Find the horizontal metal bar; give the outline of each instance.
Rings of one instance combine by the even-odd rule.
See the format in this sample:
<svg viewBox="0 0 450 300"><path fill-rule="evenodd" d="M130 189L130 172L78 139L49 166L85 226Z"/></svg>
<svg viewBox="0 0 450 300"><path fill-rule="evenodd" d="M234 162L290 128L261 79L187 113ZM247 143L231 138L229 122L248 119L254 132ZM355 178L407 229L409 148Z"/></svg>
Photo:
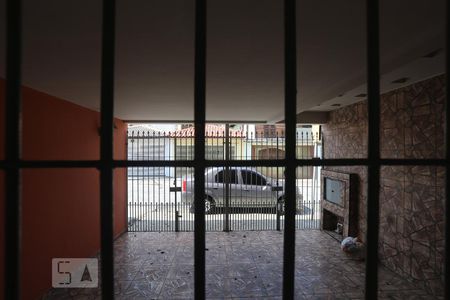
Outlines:
<svg viewBox="0 0 450 300"><path fill-rule="evenodd" d="M124 123L131 124L192 124L195 122L192 120L123 120Z"/></svg>
<svg viewBox="0 0 450 300"><path fill-rule="evenodd" d="M194 120L141 120L124 120L125 123L132 124L140 124L144 123L145 124L194 124ZM207 119L206 124L210 123L217 124L268 124L268 122L264 120L249 121L241 120L231 120L227 121L219 120L208 120Z"/></svg>
<svg viewBox="0 0 450 300"><path fill-rule="evenodd" d="M116 167L193 167L198 164L197 162L190 160L186 160L184 161L180 160L176 161L172 160L173 161L165 160L167 161L162 160L146 161L141 160L131 161L124 160L122 161L114 161L115 168Z"/></svg>
<svg viewBox="0 0 450 300"><path fill-rule="evenodd" d="M36 168L101 168L102 162L98 160L82 160L78 161L68 160L21 160L18 164L21 169L27 168L31 169ZM142 160L114 160L111 166L115 168L132 167L195 167L197 162L190 160L154 160L150 161ZM226 166L237 167L241 166L246 167L285 167L284 160L260 160L209 160L205 161L206 167L215 167ZM368 159L298 159L294 162L296 166L363 166L371 164ZM380 165L389 166L446 166L446 159L379 159ZM0 169L6 169L11 166L5 161L0 161Z"/></svg>
<svg viewBox="0 0 450 300"><path fill-rule="evenodd" d="M284 167L285 163L284 160L270 159L269 160L261 159L259 160L206 160L205 163L206 167L212 167L229 166L233 167L246 166ZM341 166L348 165L352 166L361 165L369 165L370 161L367 159L296 159L294 164L297 166ZM137 161L116 160L114 163L115 167L152 166L179 166L194 167L197 163L194 161L189 160L181 161L156 161L158 160L150 161ZM446 159L380 159L380 164L388 166L394 165L403 166L421 165L438 166L446 166Z"/></svg>

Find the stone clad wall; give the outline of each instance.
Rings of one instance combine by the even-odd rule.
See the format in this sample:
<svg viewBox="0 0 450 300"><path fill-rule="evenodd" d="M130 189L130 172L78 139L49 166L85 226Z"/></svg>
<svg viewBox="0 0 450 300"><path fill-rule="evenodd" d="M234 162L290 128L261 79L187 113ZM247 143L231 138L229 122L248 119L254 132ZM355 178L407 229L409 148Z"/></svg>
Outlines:
<svg viewBox="0 0 450 300"><path fill-rule="evenodd" d="M422 286L435 295L443 295L444 211L444 201L445 191L444 178L445 172L443 168L428 166L398 166L392 167L384 166L381 171L380 212L380 258L382 263L400 275ZM443 107L445 96L444 76L442 75L381 95L381 152L383 158L442 158L444 154L444 111ZM335 111L330 114L330 121L323 127L324 141L324 158L359 158L367 156L367 106L365 101ZM357 173L360 178L360 201L359 236L364 239L365 231L367 174L365 167L328 167L332 170Z"/></svg>
<svg viewBox="0 0 450 300"><path fill-rule="evenodd" d="M364 101L334 111L330 114L328 123L322 127L323 135L323 140L324 158L334 159L335 158L367 158L367 109L366 102ZM354 173L358 175L358 197L359 201L358 210L358 236L361 240L365 241L366 225L366 216L367 182L367 168L364 166L335 166L331 167L324 167L324 169L334 171L348 173Z"/></svg>

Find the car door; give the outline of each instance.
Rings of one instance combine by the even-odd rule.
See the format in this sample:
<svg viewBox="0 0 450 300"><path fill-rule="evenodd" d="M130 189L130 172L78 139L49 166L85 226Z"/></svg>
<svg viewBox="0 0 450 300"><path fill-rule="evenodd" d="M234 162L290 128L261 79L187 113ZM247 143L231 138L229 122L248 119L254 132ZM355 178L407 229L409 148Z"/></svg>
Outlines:
<svg viewBox="0 0 450 300"><path fill-rule="evenodd" d="M220 169L210 178L208 178L210 189L216 202L216 206L220 207L224 207L225 203L226 191L225 192L226 184L226 179L227 179L226 175L228 174L229 186L229 206L232 207L235 203L238 196L237 194L239 182L238 178L238 174L236 169Z"/></svg>
<svg viewBox="0 0 450 300"><path fill-rule="evenodd" d="M272 191L271 187L267 183L266 178L259 173L254 170L248 170L245 169L241 170L242 184L242 188L244 192L245 198L245 205L248 207L268 207L273 206Z"/></svg>

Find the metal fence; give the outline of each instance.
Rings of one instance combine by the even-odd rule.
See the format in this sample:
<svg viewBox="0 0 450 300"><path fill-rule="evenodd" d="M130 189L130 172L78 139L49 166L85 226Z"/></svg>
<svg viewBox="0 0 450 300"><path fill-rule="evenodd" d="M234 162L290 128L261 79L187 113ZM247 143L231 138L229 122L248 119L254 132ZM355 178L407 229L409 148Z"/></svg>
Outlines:
<svg viewBox="0 0 450 300"><path fill-rule="evenodd" d="M205 218L207 231L251 230L282 230L284 226L284 167L217 167L207 169L205 173ZM128 172L128 223L129 231L194 231L194 177L192 168L184 167L129 167ZM284 139L283 132L272 134L231 130L226 126L224 130L206 131L205 153L206 159L241 160L284 159ZM193 160L194 146L194 133L192 129L186 128L172 132L133 130L128 131L128 160ZM320 166L307 166L297 168L297 200L296 229L318 229L320 221L319 209L320 203ZM300 130L297 135L297 157L304 159L313 159L321 156L321 141L318 134L307 130Z"/></svg>

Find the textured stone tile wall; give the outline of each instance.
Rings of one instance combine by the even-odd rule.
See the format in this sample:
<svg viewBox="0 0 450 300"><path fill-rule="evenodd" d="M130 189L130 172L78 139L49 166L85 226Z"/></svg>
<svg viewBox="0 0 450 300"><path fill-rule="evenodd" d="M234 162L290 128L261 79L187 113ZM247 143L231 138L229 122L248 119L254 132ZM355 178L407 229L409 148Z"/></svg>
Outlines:
<svg viewBox="0 0 450 300"><path fill-rule="evenodd" d="M367 106L365 100L347 107L334 111L330 114L328 123L322 127L323 132L324 154L324 158L367 158L367 142L368 125ZM337 167L327 167L323 169L341 172L358 174L359 184L358 198L359 202L358 208L359 212L358 217L358 226L359 238L364 241L366 230L367 177L367 168L364 166L341 166Z"/></svg>
<svg viewBox="0 0 450 300"><path fill-rule="evenodd" d="M422 286L434 295L443 295L444 213L444 178L445 172L442 168L430 166L384 166L381 171L380 212L380 258L382 263L392 270L413 282ZM444 103L445 95L444 76L442 75L381 95L381 153L384 158L442 158L444 154ZM359 158L367 156L367 105L365 101L331 112L329 122L323 127L324 141L324 157L329 158ZM365 239L367 171L364 167L330 167L326 169L356 173L360 176L360 196L359 237Z"/></svg>

